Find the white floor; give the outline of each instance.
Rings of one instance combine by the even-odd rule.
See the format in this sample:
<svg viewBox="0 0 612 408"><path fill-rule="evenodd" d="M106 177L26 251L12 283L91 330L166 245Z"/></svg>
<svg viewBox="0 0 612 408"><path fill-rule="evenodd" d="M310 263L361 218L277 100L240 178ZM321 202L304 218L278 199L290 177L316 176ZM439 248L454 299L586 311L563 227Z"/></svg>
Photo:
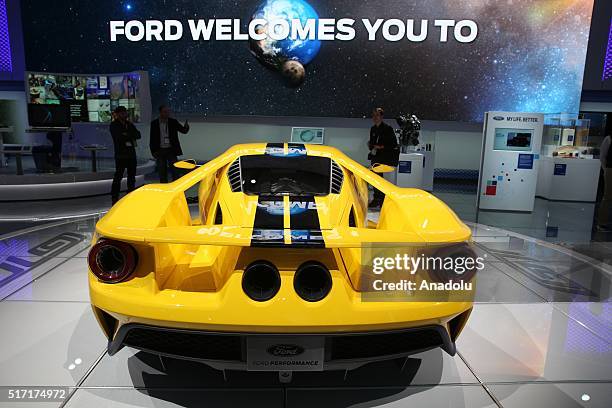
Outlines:
<svg viewBox="0 0 612 408"><path fill-rule="evenodd" d="M371 407L376 406L399 407L607 407L612 406L612 340L611 267L559 246L479 224L471 224L478 251L487 258L487 268L479 277L477 304L466 328L457 343L458 354L452 358L438 349L413 356L403 369L394 362L372 364L351 372L307 373L295 374L291 384L281 384L273 373L230 372L225 380L221 373L196 363L165 359L165 368L156 357L126 348L111 358L105 353L106 342L90 310L87 288L86 254L95 219L86 218L0 239L0 396L15 386L68 386L69 398L62 402L32 403L0 402L0 407L132 407L230 407L253 406L278 407Z"/></svg>

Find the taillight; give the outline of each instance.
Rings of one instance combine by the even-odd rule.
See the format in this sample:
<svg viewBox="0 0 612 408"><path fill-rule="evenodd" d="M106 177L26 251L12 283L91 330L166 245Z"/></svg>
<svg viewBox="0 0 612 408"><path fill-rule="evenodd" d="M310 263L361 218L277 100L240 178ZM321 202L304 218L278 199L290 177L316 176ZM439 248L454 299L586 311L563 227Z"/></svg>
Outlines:
<svg viewBox="0 0 612 408"><path fill-rule="evenodd" d="M434 256L440 262L434 262L434 267L429 270L429 274L435 281L442 282L468 282L473 279L477 271L477 255L468 243L459 243L441 247L435 251ZM450 265L454 266L450 268L442 267L442 265Z"/></svg>
<svg viewBox="0 0 612 408"><path fill-rule="evenodd" d="M100 239L92 248L88 255L88 263L91 270L97 278L106 283L117 283L124 280L135 270L138 260L137 252L132 246L124 242L107 239Z"/></svg>

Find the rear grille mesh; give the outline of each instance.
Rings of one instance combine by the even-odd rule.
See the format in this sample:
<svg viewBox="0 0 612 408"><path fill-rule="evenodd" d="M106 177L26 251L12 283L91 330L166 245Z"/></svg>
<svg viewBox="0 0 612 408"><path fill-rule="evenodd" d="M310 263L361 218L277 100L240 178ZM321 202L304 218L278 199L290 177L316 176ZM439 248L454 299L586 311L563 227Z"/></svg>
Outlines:
<svg viewBox="0 0 612 408"><path fill-rule="evenodd" d="M127 332L122 343L127 346L151 352L204 360L218 360L240 362L245 362L245 346L246 335L237 335L221 333L212 333L187 330L156 328L141 326L131 327L127 325L123 327ZM326 361L331 362L339 360L364 359L405 354L442 346L444 342L440 331L432 327L402 331L375 333L365 333L341 335L326 335Z"/></svg>
<svg viewBox="0 0 612 408"><path fill-rule="evenodd" d="M439 333L435 330L431 329L425 330L396 332L373 334L334 336L331 340L331 360L364 358L405 353L407 352L440 346L443 341Z"/></svg>
<svg viewBox="0 0 612 408"><path fill-rule="evenodd" d="M229 168L227 173L232 192L242 192L242 182L241 169L240 158L237 158L232 164Z"/></svg>
<svg viewBox="0 0 612 408"><path fill-rule="evenodd" d="M162 353L201 359L221 360L242 361L242 344L241 337L236 335L209 334L194 332L186 332L167 330L159 330L143 328L134 328L129 330L124 340L124 344L131 347Z"/></svg>
<svg viewBox="0 0 612 408"><path fill-rule="evenodd" d="M343 172L339 165L335 161L331 160L331 185L330 192L334 194L339 194L341 190L343 182L344 176Z"/></svg>

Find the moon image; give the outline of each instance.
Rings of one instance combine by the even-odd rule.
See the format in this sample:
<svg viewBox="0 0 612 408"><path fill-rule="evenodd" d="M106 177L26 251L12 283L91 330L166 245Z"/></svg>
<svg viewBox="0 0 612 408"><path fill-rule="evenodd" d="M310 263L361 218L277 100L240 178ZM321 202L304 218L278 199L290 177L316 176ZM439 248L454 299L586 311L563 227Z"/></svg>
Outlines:
<svg viewBox="0 0 612 408"><path fill-rule="evenodd" d="M299 62L295 60L288 60L283 63L282 68L282 73L283 77L287 80L290 86L296 87L302 84L305 78L306 72L304 66Z"/></svg>

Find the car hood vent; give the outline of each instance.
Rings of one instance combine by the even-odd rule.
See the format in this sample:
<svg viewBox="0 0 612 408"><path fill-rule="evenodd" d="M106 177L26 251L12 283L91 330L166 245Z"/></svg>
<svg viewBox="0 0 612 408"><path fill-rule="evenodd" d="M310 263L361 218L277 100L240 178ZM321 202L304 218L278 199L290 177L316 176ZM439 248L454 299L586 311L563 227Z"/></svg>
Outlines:
<svg viewBox="0 0 612 408"><path fill-rule="evenodd" d="M229 168L227 173L232 192L242 192L242 180L241 171L240 158L237 158L232 164Z"/></svg>
<svg viewBox="0 0 612 408"><path fill-rule="evenodd" d="M343 182L344 176L343 172L339 165L335 161L331 160L331 171L330 192L333 194L339 194L341 190Z"/></svg>

